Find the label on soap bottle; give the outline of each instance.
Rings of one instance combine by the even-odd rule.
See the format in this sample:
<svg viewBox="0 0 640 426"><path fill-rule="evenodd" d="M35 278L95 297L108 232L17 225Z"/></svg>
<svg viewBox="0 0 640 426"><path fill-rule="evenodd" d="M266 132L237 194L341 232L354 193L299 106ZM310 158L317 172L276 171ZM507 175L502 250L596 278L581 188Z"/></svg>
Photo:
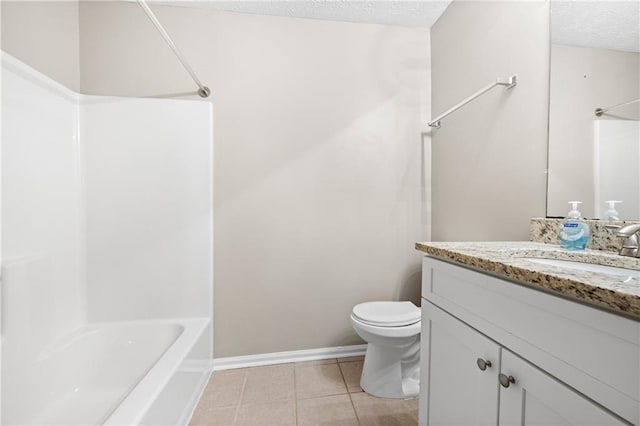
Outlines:
<svg viewBox="0 0 640 426"><path fill-rule="evenodd" d="M571 241L576 241L581 238L585 235L584 228L584 224L577 222L568 222L563 224L560 233L560 238L564 240Z"/></svg>

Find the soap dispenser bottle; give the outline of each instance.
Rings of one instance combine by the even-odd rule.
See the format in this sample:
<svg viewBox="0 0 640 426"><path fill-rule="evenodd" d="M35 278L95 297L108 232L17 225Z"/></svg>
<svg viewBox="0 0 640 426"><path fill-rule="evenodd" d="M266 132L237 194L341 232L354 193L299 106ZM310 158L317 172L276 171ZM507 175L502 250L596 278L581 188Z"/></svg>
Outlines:
<svg viewBox="0 0 640 426"><path fill-rule="evenodd" d="M607 220L615 221L619 221L620 220L618 211L615 208L615 204L618 203L622 203L622 201L620 201L610 200L605 202L608 204L608 209L606 212L606 216Z"/></svg>
<svg viewBox="0 0 640 426"><path fill-rule="evenodd" d="M559 231L559 242L562 248L572 250L585 250L589 237L589 228L586 222L581 219L581 214L577 208L581 201L571 201L568 203L572 205L572 210L568 213L568 217L562 221Z"/></svg>

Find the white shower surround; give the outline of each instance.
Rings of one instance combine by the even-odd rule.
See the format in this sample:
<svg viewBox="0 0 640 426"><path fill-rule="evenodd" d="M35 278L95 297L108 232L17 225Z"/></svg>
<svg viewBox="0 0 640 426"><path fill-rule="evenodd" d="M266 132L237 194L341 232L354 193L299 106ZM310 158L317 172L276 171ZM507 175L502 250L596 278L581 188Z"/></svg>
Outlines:
<svg viewBox="0 0 640 426"><path fill-rule="evenodd" d="M606 202L610 200L619 200L624 202L616 206L621 218L635 218L640 217L640 195L638 189L640 185L640 171L637 166L640 162L640 120L595 119L593 123L594 136L593 140L594 200L594 209L595 217L605 219L607 208Z"/></svg>
<svg viewBox="0 0 640 426"><path fill-rule="evenodd" d="M212 354L213 255L212 250L212 144L211 103L198 101L80 96L3 52L2 65L2 424L171 424L186 423L210 374Z"/></svg>

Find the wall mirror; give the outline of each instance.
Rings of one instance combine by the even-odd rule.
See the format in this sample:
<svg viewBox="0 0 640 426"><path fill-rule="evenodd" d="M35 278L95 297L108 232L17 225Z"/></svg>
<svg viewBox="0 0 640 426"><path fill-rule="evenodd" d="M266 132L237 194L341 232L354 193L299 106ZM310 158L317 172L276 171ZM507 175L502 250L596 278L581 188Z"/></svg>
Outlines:
<svg viewBox="0 0 640 426"><path fill-rule="evenodd" d="M607 219L607 200L623 201L615 207L621 220L640 220L640 1L557 1L551 0L551 49L547 217L565 216L570 209L567 201L578 200L583 202L580 208L584 218ZM598 108L606 110L600 115L595 115Z"/></svg>

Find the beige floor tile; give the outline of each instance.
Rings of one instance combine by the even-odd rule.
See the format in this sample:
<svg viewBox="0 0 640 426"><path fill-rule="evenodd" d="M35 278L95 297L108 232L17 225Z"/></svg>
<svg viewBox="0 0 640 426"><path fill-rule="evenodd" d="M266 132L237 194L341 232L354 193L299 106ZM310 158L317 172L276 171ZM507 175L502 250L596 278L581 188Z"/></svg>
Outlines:
<svg viewBox="0 0 640 426"><path fill-rule="evenodd" d="M345 394L299 400L297 403L297 426L321 425L342 426L358 426L358 422L350 400L349 395Z"/></svg>
<svg viewBox="0 0 640 426"><path fill-rule="evenodd" d="M292 400L294 397L294 369L293 364L282 364L282 365L248 368L247 373L246 381L241 404L258 404L284 400Z"/></svg>
<svg viewBox="0 0 640 426"><path fill-rule="evenodd" d="M364 360L364 356L353 356L355 357L350 357L338 358L338 362L340 363L358 361L362 361Z"/></svg>
<svg viewBox="0 0 640 426"><path fill-rule="evenodd" d="M281 401L262 404L240 406L236 423L237 426L292 426L296 424L295 415L295 403L292 399L288 401Z"/></svg>
<svg viewBox="0 0 640 426"><path fill-rule="evenodd" d="M233 426L237 407L213 408L209 408L209 409L199 406L196 410L190 422L190 426Z"/></svg>
<svg viewBox="0 0 640 426"><path fill-rule="evenodd" d="M363 365L363 361L355 361L351 362L340 363L339 366L342 372L345 382L347 386L348 392L362 392L362 388L360 386L360 382L362 371Z"/></svg>
<svg viewBox="0 0 640 426"><path fill-rule="evenodd" d="M418 398L408 400L377 398L363 392L350 394L361 426L416 426L418 422Z"/></svg>
<svg viewBox="0 0 640 426"><path fill-rule="evenodd" d="M337 364L330 364L326 365L321 365L298 368L295 371L296 397L300 399L347 393L347 390L339 368Z"/></svg>
<svg viewBox="0 0 640 426"><path fill-rule="evenodd" d="M206 408L215 408L233 406L237 406L240 402L241 393L247 372L245 368L240 370L230 370L213 373L199 403Z"/></svg>
<svg viewBox="0 0 640 426"><path fill-rule="evenodd" d="M300 362L295 363L295 367L298 368L310 366L320 365L333 364L337 363L337 360L334 358L331 359L317 360L310 361Z"/></svg>

